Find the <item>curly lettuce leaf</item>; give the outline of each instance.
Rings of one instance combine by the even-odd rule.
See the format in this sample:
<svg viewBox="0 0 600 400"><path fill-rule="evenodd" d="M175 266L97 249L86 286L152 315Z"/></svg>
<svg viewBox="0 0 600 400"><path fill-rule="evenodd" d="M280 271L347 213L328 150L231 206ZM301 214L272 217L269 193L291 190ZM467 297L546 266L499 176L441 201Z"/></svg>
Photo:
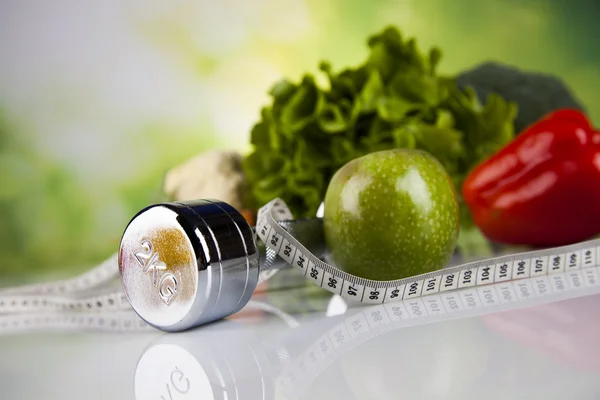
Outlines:
<svg viewBox="0 0 600 400"><path fill-rule="evenodd" d="M357 67L344 69L336 73L329 63L323 62L318 67L328 80L326 87L320 87L312 75L305 75L298 84L282 79L271 88L272 104L261 111L261 118L251 131L252 153L245 158L243 166L249 181L255 206L260 206L275 197L280 197L288 203L296 217L313 216L324 198L329 180L338 169L350 160L372 152L394 148L415 148L430 152L442 163L457 188L461 187L467 173L479 162L492 154L514 137L513 122L516 115L516 106L493 94L485 104L481 104L471 89L459 90L453 78L438 75L436 71L441 59L441 51L435 48L426 53L419 52L414 39L405 39L396 28L390 27L368 39L370 52L366 60ZM467 208L461 203L462 223L465 234L458 244L467 251L471 248L483 249L476 233Z"/></svg>

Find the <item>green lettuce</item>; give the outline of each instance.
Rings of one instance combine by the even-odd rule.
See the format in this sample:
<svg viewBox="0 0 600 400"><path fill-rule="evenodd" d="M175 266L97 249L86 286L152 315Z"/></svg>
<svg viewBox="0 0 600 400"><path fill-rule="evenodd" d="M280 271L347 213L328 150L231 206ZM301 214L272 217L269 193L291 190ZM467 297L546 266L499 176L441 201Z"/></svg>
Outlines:
<svg viewBox="0 0 600 400"><path fill-rule="evenodd" d="M330 179L337 169L353 159L372 152L394 148L415 148L428 151L443 164L457 189L461 188L466 175L475 165L501 148L514 137L513 124L517 111L515 105L494 94L490 95L486 104L481 104L473 90L458 88L453 78L438 75L436 70L441 60L441 51L435 48L424 54L419 51L414 39L404 39L396 27L389 27L368 39L370 52L365 62L355 68L349 68L335 73L329 63L322 62L319 69L328 79L328 87L319 87L312 75L306 74L299 83L282 80L271 87L272 104L262 109L260 121L253 127L251 134L252 152L244 159L243 166L251 187L251 198L256 208L278 196L286 201L296 217L313 216L323 199ZM463 225L470 228L472 224L467 208L461 205Z"/></svg>

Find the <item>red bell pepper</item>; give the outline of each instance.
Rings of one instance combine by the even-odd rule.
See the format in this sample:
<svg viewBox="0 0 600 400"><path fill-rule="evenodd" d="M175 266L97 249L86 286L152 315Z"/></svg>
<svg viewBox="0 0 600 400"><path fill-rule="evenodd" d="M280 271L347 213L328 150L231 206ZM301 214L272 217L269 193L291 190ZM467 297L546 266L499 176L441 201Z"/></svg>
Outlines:
<svg viewBox="0 0 600 400"><path fill-rule="evenodd" d="M582 241L600 233L600 132L594 130L585 115L576 110L564 109L552 113L526 129L513 141L489 159L480 164L469 174L462 188L463 197L472 213L475 222L484 234L491 240L502 243L538 246L558 246Z"/></svg>

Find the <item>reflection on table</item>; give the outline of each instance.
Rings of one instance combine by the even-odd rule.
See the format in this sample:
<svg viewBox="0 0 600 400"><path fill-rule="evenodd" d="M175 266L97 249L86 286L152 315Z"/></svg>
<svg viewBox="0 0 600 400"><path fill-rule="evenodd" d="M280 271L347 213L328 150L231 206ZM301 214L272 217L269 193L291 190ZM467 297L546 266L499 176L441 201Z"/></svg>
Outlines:
<svg viewBox="0 0 600 400"><path fill-rule="evenodd" d="M235 399L312 398L351 398L364 399L397 398L400 394L422 398L494 398L508 395L512 398L528 398L533 394L545 393L549 398L568 397L572 393L593 395L598 389L600 365L595 339L600 336L600 321L597 310L600 302L599 267L590 269L469 289L408 301L358 308L334 296L329 302L332 316L304 321L266 307L266 311L279 313L286 328L265 333L243 319L210 326L181 334L163 335L148 347L140 357L134 376L136 398L140 400L154 397L167 399L182 395L191 398ZM251 306L261 308L260 302Z"/></svg>

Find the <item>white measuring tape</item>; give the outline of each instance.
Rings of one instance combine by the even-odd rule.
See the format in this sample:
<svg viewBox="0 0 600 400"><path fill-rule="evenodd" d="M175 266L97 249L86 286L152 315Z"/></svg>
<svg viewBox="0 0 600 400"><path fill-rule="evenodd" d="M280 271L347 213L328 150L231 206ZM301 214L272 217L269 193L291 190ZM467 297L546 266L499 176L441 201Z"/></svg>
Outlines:
<svg viewBox="0 0 600 400"><path fill-rule="evenodd" d="M144 326L153 329L135 314L122 314L123 311L133 311L118 281L118 272L117 253L97 266L81 274L69 279L0 289L0 334L8 334L27 331L64 329L69 330L83 329L129 331ZM259 284L269 279L277 273L277 269L262 271L259 276Z"/></svg>
<svg viewBox="0 0 600 400"><path fill-rule="evenodd" d="M494 283L509 282L525 278L548 277L564 272L583 270L586 279L598 279L595 268L600 260L600 240L594 240L568 246L499 257L470 263L399 280L385 281L369 280L352 275L324 262L313 254L291 233L277 222L294 218L284 202L276 199L260 209L258 215L257 234L270 251L278 255L289 264L300 271L308 280L325 289L346 299L366 303L379 304L402 300L408 300L428 295L451 292L459 289L484 286ZM130 306L121 288L115 288L110 285L117 283L118 271L116 254L97 267L72 279L0 290L0 315L15 315L64 312L89 312L129 310ZM267 280L273 275L274 271L261 271L259 282Z"/></svg>
<svg viewBox="0 0 600 400"><path fill-rule="evenodd" d="M323 261L311 253L292 235L277 223L282 220L291 219L292 215L284 202L279 199L275 199L260 209L258 215L257 234L266 245L293 267L299 270L310 281L320 287L345 299L374 304L410 299L467 288L534 277L544 277L563 272L596 267L600 257L600 239L593 240L563 247L534 251L482 260L402 279L386 281L379 281L361 278L343 271L338 268Z"/></svg>
<svg viewBox="0 0 600 400"><path fill-rule="evenodd" d="M42 313L11 315L0 316L0 336L34 332L65 331L132 332L150 332L155 330L138 316L131 310L126 311L96 312L80 312Z"/></svg>
<svg viewBox="0 0 600 400"><path fill-rule="evenodd" d="M97 266L86 272L70 279L10 288L0 289L0 314L15 314L66 311L82 311L89 312L106 310L110 311L130 309L128 302L121 289L110 288L110 284L114 284L118 275L117 256L115 254Z"/></svg>

